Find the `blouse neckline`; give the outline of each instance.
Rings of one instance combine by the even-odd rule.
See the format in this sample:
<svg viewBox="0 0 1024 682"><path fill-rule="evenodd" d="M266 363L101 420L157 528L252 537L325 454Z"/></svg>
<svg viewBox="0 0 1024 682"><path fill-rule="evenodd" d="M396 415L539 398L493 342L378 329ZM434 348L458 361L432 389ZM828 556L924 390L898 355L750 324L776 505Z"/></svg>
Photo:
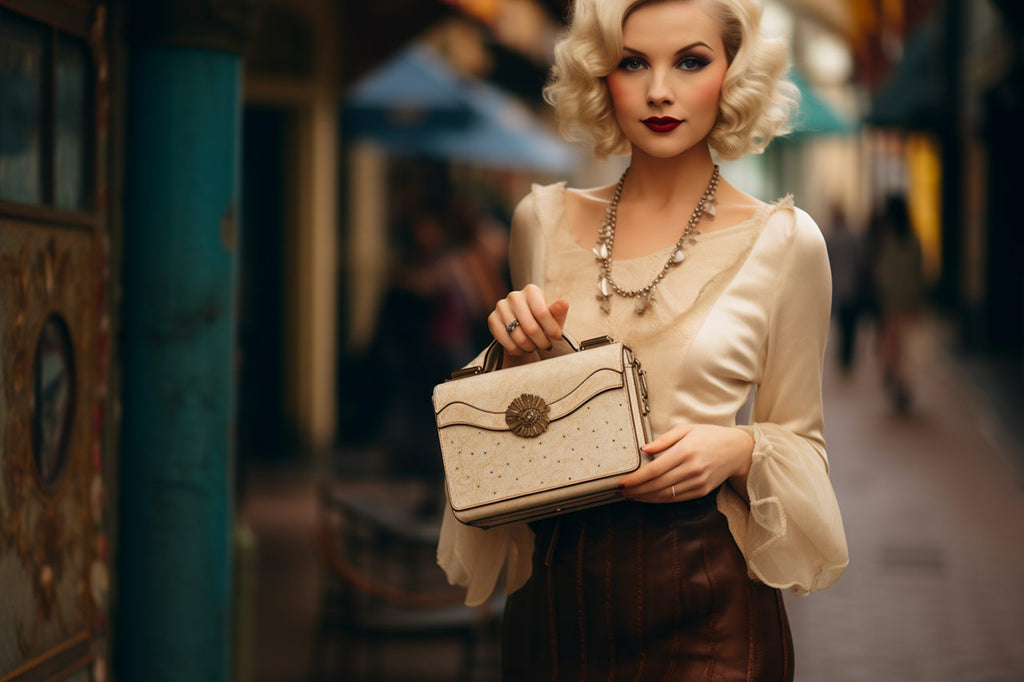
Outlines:
<svg viewBox="0 0 1024 682"><path fill-rule="evenodd" d="M762 225L776 209L785 205L792 198L788 196L773 203L762 202L750 217L731 225L695 235L698 243L708 240L743 232L752 227ZM554 185L560 193L557 204L559 213L555 218L555 223L563 228L556 231L564 235L564 240L577 250L592 254L594 248L582 245L576 239L566 222L566 200L567 186L565 182L561 182ZM629 258L613 258L612 262L624 264L631 263L640 263L656 257L661 258L667 257L675 248L674 244L649 253Z"/></svg>

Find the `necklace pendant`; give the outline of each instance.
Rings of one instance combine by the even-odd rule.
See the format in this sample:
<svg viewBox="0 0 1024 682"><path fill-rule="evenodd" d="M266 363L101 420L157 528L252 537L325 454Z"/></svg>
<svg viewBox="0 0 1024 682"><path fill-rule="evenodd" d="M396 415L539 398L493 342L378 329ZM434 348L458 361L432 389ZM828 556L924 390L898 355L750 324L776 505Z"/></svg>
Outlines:
<svg viewBox="0 0 1024 682"><path fill-rule="evenodd" d="M714 219L717 213L717 209L715 205L718 201L712 197L706 204L703 211L706 216L710 219Z"/></svg>
<svg viewBox="0 0 1024 682"><path fill-rule="evenodd" d="M599 241L594 247L593 251L598 260L606 260L609 255L607 243L603 241Z"/></svg>
<svg viewBox="0 0 1024 682"><path fill-rule="evenodd" d="M610 295L600 296L599 294L598 299L602 310L605 314L609 314L611 309Z"/></svg>
<svg viewBox="0 0 1024 682"><path fill-rule="evenodd" d="M678 265L684 261L686 256L685 252L680 248L675 251L672 256L671 261L674 265Z"/></svg>
<svg viewBox="0 0 1024 682"><path fill-rule="evenodd" d="M602 276L598 279L597 287L600 293L599 297L607 299L610 296L611 292L610 286L607 278Z"/></svg>
<svg viewBox="0 0 1024 682"><path fill-rule="evenodd" d="M636 314L642 316L646 311L654 302L654 289L646 293L636 297L634 308Z"/></svg>

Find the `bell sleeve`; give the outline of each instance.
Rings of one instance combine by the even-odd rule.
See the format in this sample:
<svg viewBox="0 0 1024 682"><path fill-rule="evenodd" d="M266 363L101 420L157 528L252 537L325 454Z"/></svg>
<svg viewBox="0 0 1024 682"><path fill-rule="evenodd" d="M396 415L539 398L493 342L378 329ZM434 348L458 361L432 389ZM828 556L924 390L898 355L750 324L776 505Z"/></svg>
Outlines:
<svg viewBox="0 0 1024 682"><path fill-rule="evenodd" d="M766 343L749 426L742 426L755 440L751 466L747 481L748 504L727 485L719 498L719 507L729 519L730 529L746 559L751 577L777 588L792 589L797 595L826 588L836 582L848 564L848 550L840 512L831 483L823 431L822 374L829 327L831 280L825 242L815 222L804 212L795 208L795 218L781 246L781 266L771 296Z"/></svg>

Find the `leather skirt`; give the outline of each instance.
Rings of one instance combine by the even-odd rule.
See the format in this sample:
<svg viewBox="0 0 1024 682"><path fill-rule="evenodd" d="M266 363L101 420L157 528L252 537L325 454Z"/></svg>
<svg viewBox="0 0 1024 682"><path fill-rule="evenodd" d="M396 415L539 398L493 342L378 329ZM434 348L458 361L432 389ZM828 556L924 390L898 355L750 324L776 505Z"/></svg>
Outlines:
<svg viewBox="0 0 1024 682"><path fill-rule="evenodd" d="M749 579L745 562L712 495L696 500L672 504L649 504L625 501L532 523L536 536L532 576L525 586L508 597L503 626L503 678L505 682L727 681L792 681L794 648L780 591Z"/></svg>

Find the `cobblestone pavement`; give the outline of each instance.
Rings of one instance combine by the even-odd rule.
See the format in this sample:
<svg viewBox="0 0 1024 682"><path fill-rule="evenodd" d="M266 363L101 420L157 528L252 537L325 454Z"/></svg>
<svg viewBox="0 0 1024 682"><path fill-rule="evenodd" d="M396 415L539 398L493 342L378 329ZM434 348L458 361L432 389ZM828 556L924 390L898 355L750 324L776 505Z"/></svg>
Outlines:
<svg viewBox="0 0 1024 682"><path fill-rule="evenodd" d="M910 354L915 400L910 416L896 418L886 399L871 349L862 345L855 372L843 378L831 366L826 381L826 426L833 482L842 508L852 563L833 588L804 598L786 596L797 650L797 682L1007 682L1024 680L1024 647L1019 646L1024 625L1024 592L1021 588L1024 536L1024 490L1018 438L997 421L985 391L951 361L935 327L929 324L914 337Z"/></svg>
<svg viewBox="0 0 1024 682"><path fill-rule="evenodd" d="M802 598L786 595L797 651L797 682L1012 682L1024 680L1024 648L1019 645L1024 627L1024 522L1024 459L1018 438L997 418L986 391L949 356L934 324L918 332L910 352L916 399L909 417L896 417L887 402L870 347L862 342L855 372L840 377L830 362L826 383L826 428L834 483L844 515L851 556L850 567L834 588ZM320 580L310 537L316 516L311 475L300 472L284 475L264 473L252 482L245 513L260 539L260 581L256 605L254 682L308 681L310 647ZM414 682L451 679L456 668L457 650L409 646L387 649L387 679ZM494 678L484 669L477 682Z"/></svg>

